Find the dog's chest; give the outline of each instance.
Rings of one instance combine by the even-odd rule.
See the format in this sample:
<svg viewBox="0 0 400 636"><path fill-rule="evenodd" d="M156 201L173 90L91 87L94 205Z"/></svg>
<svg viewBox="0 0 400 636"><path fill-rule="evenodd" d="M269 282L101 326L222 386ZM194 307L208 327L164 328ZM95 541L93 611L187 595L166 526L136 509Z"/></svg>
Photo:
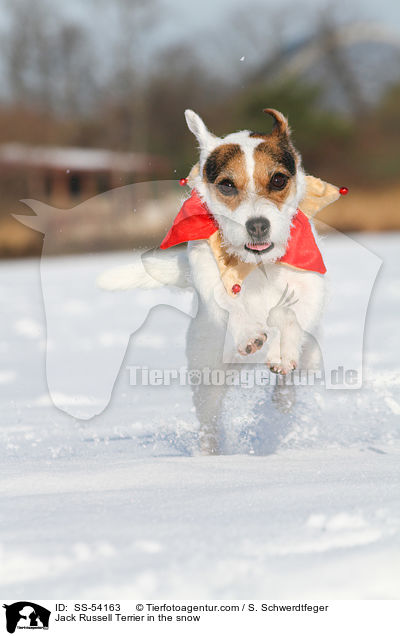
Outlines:
<svg viewBox="0 0 400 636"><path fill-rule="evenodd" d="M229 312L232 316L236 316L250 324L255 322L263 325L266 321L270 310L278 304L282 296L288 295L287 271L276 265L265 269L257 268L242 282L241 291L234 297L229 296L226 292L221 282L215 287L213 296L217 306ZM290 287L293 288L293 282Z"/></svg>
<svg viewBox="0 0 400 636"><path fill-rule="evenodd" d="M246 314L255 319L262 319L267 316L271 308L277 304L284 290L285 284L284 279L277 270L270 267L267 269L258 268L251 273L243 283L240 295L237 299Z"/></svg>
<svg viewBox="0 0 400 636"><path fill-rule="evenodd" d="M240 292L235 298L228 295L221 281L217 265L208 245L204 240L191 245L189 251L189 261L191 268L192 281L199 294L199 299L202 310L213 322L226 323L227 314L235 314L250 322L264 323L268 317L269 311L279 303L294 303L296 314L301 323L305 322L311 306L319 307L323 293L323 281L313 272L300 272L287 266L276 263L258 267L250 273L242 283Z"/></svg>

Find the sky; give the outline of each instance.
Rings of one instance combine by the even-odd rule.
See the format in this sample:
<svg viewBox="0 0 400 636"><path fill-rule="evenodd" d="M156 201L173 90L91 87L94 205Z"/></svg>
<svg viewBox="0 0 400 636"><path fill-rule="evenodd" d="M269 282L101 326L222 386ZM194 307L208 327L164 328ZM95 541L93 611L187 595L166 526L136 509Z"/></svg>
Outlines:
<svg viewBox="0 0 400 636"><path fill-rule="evenodd" d="M243 3L243 0L204 0L196 5L195 11L189 8L191 4L184 0L161 0L162 4L179 17L179 21L175 23L171 21L169 25L171 36L181 30L183 26L195 23L200 27L210 27L217 23L222 24L227 16L237 9L242 9L248 6L250 10L258 5L264 7L270 7L272 12L293 13L293 21L288 17L289 28L293 35L298 35L305 30L316 14L324 11L327 6L332 6L336 15L344 21L349 19L376 20L384 22L400 31L400 3L396 0L341 0L333 2L326 0L280 0L274 1L268 0Z"/></svg>
<svg viewBox="0 0 400 636"><path fill-rule="evenodd" d="M400 2L396 0L338 0L334 2L329 0L252 0L243 4L243 0L203 0L194 4L186 0L158 0L160 8L159 15L161 23L153 34L149 31L148 46L153 47L163 42L167 44L177 40L199 38L204 30L215 29L216 36L228 41L235 37L235 31L231 26L230 20L236 11L240 11L244 14L258 11L257 7L268 8L274 16L279 15L284 26L288 39L301 37L311 29L315 20L330 7L338 20L345 22L355 20L375 20L385 23L394 30L400 32ZM87 19L91 6L95 8L97 15L103 11L107 3L103 0L70 0L64 6L64 10L72 16Z"/></svg>
<svg viewBox="0 0 400 636"><path fill-rule="evenodd" d="M329 11L337 22L349 23L356 20L367 21L379 21L398 34L400 43L400 2L396 0L316 0L251 0L245 3L241 0L205 0L195 3L184 0L155 0L159 8L137 42L134 58L136 64L146 71L151 60L166 48L175 45L185 44L196 51L199 61L209 67L213 65L217 74L232 72L236 74L251 68L257 68L276 43L277 35L285 47L312 34L315 23ZM113 28L113 5L106 0L68 0L70 2L57 6L74 20L88 22L93 30L98 50L96 54L107 66L107 49L110 39L117 28ZM266 19L257 22L257 14L262 12ZM212 44L202 48L202 41L206 38ZM265 23L265 40L263 29Z"/></svg>
<svg viewBox="0 0 400 636"><path fill-rule="evenodd" d="M88 33L88 50L92 53L95 63L92 67L97 78L106 77L113 73L111 49L120 55L120 42L124 37L131 47L129 55L130 63L140 75L145 76L154 69L166 50L172 46L186 46L190 54L195 55L200 65L213 69L217 78L223 77L228 84L230 78L239 79L260 66L270 57L275 47L284 48L313 35L316 23L325 15L331 15L336 23L351 23L355 21L378 21L392 31L400 41L400 2L396 0L271 0L201 0L195 4L184 0L132 0L132 5L142 2L146 7L153 2L156 8L149 15L148 23L138 32L130 26L128 19L118 19L117 2L111 3L107 0L72 0L56 4L54 0L41 0L48 5L50 12L54 6L54 19L61 13L71 22L85 26ZM4 8L11 0L0 0L0 27L6 32L6 12ZM186 52L172 59L170 71L179 73L179 64L185 61ZM28 0L28 6L34 7L38 0ZM131 0L119 0L128 4ZM2 72L0 59L0 78Z"/></svg>

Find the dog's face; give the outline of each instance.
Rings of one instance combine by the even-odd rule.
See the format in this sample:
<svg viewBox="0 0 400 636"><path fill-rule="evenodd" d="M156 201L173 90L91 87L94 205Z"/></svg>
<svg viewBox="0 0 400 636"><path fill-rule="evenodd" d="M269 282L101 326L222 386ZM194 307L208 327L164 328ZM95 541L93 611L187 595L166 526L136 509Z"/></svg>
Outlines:
<svg viewBox="0 0 400 636"><path fill-rule="evenodd" d="M276 120L272 133L266 134L242 131L220 138L209 132L200 117L189 109L185 113L188 126L199 141L200 149L199 174L192 179L192 184L206 203L219 225L226 250L246 262L254 262L255 256L261 257L264 262L273 261L282 256L285 252L290 233L291 220L305 191L304 176L300 159L291 142L288 122L280 112L270 109L265 110Z"/></svg>

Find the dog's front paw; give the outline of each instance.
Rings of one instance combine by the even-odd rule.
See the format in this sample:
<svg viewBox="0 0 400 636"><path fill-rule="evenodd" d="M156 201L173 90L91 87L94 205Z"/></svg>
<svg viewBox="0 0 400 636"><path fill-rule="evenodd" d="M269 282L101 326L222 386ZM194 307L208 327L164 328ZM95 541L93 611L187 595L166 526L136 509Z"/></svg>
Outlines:
<svg viewBox="0 0 400 636"><path fill-rule="evenodd" d="M247 340L243 345L239 345L238 351L241 355L246 356L254 353L261 349L265 343L267 339L267 333L262 333L255 338Z"/></svg>
<svg viewBox="0 0 400 636"><path fill-rule="evenodd" d="M292 372L297 368L297 363L294 359L289 361L282 361L278 363L270 362L266 362L271 372L281 375L286 375Z"/></svg>

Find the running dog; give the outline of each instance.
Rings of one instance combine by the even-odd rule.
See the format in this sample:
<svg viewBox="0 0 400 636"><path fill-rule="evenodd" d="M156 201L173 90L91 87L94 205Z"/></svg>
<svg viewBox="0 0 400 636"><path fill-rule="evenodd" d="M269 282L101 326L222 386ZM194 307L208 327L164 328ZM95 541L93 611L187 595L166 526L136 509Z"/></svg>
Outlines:
<svg viewBox="0 0 400 636"><path fill-rule="evenodd" d="M209 242L205 240L188 241L187 250L156 251L132 266L112 270L101 277L100 286L109 289L140 287L156 287L162 284L195 287L199 300L198 314L189 326L187 337L187 352L189 369L226 369L229 363L261 361L273 372L285 375L297 368L317 368L319 349L311 335L316 333L324 304L325 282L322 270L284 262L293 233L293 228L306 195L306 177L299 154L293 146L288 123L284 115L274 109L265 109L266 113L273 117L274 126L271 133L267 134L245 130L233 133L221 138L210 132L201 118L191 110L185 111L187 125L197 140L200 152L199 159L189 178L189 184L219 228L223 250L239 262L258 265L246 276L237 295L228 295L221 281L220 271ZM195 406L203 437L203 447L209 452L215 452L218 444L218 421L226 386L192 386ZM228 361L225 344L228 340L234 343L234 352ZM296 250L302 254L301 240ZM312 241L316 240L310 227Z"/></svg>

